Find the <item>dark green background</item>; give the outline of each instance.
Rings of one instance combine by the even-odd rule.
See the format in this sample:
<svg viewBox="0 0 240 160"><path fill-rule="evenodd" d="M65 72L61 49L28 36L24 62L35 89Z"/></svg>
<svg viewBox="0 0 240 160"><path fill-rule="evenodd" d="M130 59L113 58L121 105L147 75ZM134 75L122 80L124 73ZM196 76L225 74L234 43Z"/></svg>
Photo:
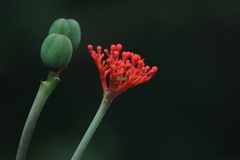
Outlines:
<svg viewBox="0 0 240 160"><path fill-rule="evenodd" d="M48 70L42 63L40 59L40 47L47 34L49 28L53 21L59 18L73 18L80 23L82 31L82 38L80 46L74 53L71 63L61 74L61 81L47 102L39 119L33 136L28 154L28 160L66 160L70 159L99 106L102 96L102 91L97 68L94 63L86 48L88 44L101 45L106 49L112 44L121 43L124 50L135 52L145 58L145 62L151 66L155 65L159 67L157 74L148 82L130 89L115 99L90 143L82 159L87 160L240 160L240 93L240 0L140 0L105 1L69 0L41 0L10 1L1 1L0 42L1 46L0 73L1 94L0 101L0 160L10 160L14 159L23 126L39 86L40 80L45 80Z"/></svg>

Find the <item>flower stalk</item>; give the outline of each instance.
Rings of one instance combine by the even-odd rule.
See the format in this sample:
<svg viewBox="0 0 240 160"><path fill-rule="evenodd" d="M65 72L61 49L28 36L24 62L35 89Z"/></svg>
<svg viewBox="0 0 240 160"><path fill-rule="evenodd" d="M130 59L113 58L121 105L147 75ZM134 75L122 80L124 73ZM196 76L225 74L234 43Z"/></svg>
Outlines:
<svg viewBox="0 0 240 160"><path fill-rule="evenodd" d="M112 101L113 100L107 100L106 97L107 93L105 93L102 100L101 104L96 114L87 130L81 141L71 159L72 160L80 160L87 146L96 130L105 114L109 107Z"/></svg>
<svg viewBox="0 0 240 160"><path fill-rule="evenodd" d="M34 129L40 114L42 110L45 103L52 92L57 85L60 80L59 77L61 70L50 70L48 74L47 80L40 83L40 86L32 106L26 121L25 124L24 129L23 129L19 144L16 157L16 160L25 160L27 152L30 142Z"/></svg>

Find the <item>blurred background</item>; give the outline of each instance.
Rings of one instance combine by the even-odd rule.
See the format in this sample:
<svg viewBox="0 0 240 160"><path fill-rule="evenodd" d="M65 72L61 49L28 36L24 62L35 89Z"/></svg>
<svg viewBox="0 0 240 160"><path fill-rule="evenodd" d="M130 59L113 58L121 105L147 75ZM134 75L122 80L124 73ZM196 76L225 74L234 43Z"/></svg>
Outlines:
<svg viewBox="0 0 240 160"><path fill-rule="evenodd" d="M61 74L61 81L48 100L41 114L34 132L28 153L27 160L65 160L70 159L97 110L102 98L102 90L96 65L87 50L87 45L91 44L95 46L100 45L104 48L108 48L112 44L122 43L123 50L135 52L145 58L145 64L158 66L159 70L155 76L148 82L133 88L120 95L114 100L84 154L82 160L225 160L240 160L240 102L239 98L240 80L240 0L194 0L123 0L119 1L103 0L39 0L35 1L29 0L21 1L11 0L1 2L1 10L0 41L1 45L0 82L1 86L0 107L0 159L5 160L15 159L16 152L22 130L29 111L38 89L40 80L45 80L48 70L42 63L40 57L41 44L46 37L50 26L57 18L73 18L79 22L82 32L82 39L79 48L75 51L70 64Z"/></svg>

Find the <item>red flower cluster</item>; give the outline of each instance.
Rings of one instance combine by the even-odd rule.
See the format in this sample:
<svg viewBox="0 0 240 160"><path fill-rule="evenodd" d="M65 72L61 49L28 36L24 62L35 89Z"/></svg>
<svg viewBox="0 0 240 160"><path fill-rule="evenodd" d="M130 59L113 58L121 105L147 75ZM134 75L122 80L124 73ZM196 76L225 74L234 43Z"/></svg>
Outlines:
<svg viewBox="0 0 240 160"><path fill-rule="evenodd" d="M102 53L102 47L100 46L97 47L97 52L93 50L93 46L92 45L88 45L88 49L98 68L100 73L100 79L102 84L103 90L105 94L108 94L108 99L112 99L114 98L121 93L134 86L138 85L147 81L151 79L153 75L157 72L158 68L154 65L152 68L147 65L145 67L144 59L142 59L140 55L125 51L121 52L122 48L122 44L119 44L115 45L111 45L110 50L104 49L104 53ZM107 85L107 78L109 78L109 85ZM106 56L107 56L106 60L102 60Z"/></svg>

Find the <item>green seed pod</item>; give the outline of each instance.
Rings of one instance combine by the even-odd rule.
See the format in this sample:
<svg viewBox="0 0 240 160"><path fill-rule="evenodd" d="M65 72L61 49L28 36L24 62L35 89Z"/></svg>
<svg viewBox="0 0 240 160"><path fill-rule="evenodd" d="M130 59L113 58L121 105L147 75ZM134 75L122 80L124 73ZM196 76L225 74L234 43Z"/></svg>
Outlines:
<svg viewBox="0 0 240 160"><path fill-rule="evenodd" d="M68 37L71 41L73 46L73 50L76 50L80 43L81 35L81 30L79 25L78 22L73 19L67 19L61 18L57 20L52 24L52 25L49 30L49 34L56 33L64 35Z"/></svg>
<svg viewBox="0 0 240 160"><path fill-rule="evenodd" d="M61 35L54 33L55 34L50 34L44 41L41 48L41 58L43 62L46 66L51 68L54 69L62 69L67 66L71 59L73 50L72 48L72 44L68 37L64 36L66 35Z"/></svg>

